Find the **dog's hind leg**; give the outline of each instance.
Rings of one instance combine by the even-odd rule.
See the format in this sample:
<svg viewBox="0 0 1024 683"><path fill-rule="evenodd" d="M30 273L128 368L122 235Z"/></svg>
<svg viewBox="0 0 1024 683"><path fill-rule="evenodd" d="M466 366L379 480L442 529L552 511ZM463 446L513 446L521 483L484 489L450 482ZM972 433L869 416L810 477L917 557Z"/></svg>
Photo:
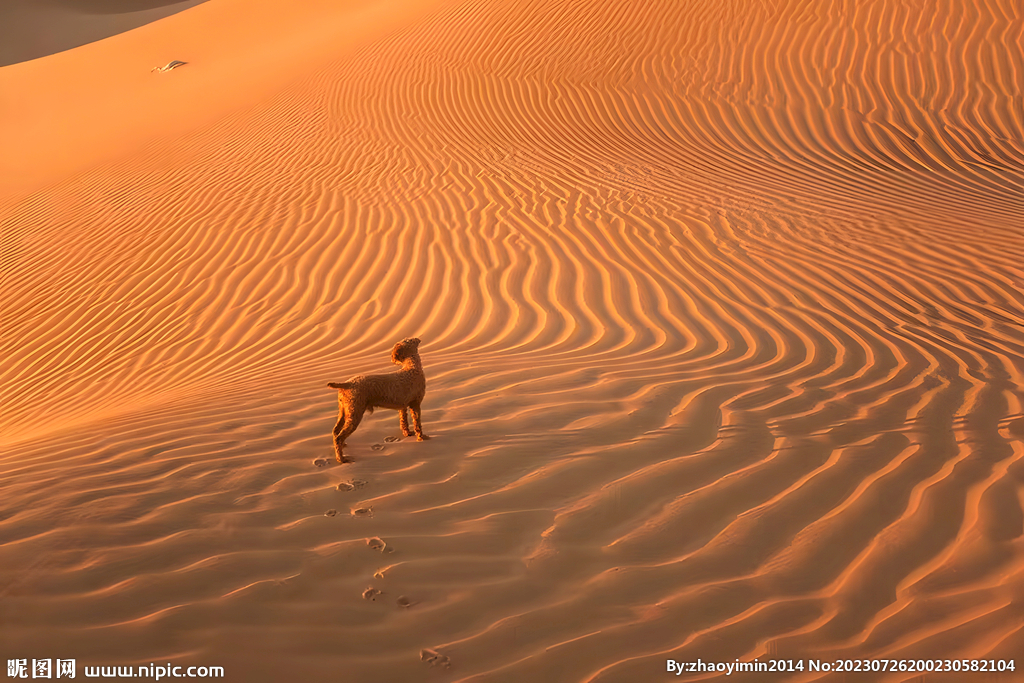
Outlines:
<svg viewBox="0 0 1024 683"><path fill-rule="evenodd" d="M414 430L418 441L422 441L430 438L422 432L420 408L420 402L416 402L409 405L413 416Z"/></svg>
<svg viewBox="0 0 1024 683"><path fill-rule="evenodd" d="M413 433L409 428L408 419L407 408L402 408L400 411L400 426L402 434L407 437L413 435Z"/></svg>
<svg viewBox="0 0 1024 683"><path fill-rule="evenodd" d="M350 406L344 415L344 421L343 423L340 415L338 424L335 426L334 437L336 455L339 462L345 462L342 453L345 442L348 436L352 434L358 426L363 416L363 409L354 409Z"/></svg>
<svg viewBox="0 0 1024 683"><path fill-rule="evenodd" d="M342 403L339 407L339 416L335 426L332 431L333 435L336 437L342 430L346 420L346 413L345 408Z"/></svg>
<svg viewBox="0 0 1024 683"><path fill-rule="evenodd" d="M344 439L338 439L346 423L346 414L343 406L339 411L339 417L332 431L336 456L339 462L343 462L342 449L344 445Z"/></svg>

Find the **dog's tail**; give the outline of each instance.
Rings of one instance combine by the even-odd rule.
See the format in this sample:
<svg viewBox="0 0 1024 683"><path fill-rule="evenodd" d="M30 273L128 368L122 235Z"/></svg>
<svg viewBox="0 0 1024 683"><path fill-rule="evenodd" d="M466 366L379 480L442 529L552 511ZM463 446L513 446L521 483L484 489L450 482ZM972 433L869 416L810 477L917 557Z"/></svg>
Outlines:
<svg viewBox="0 0 1024 683"><path fill-rule="evenodd" d="M327 386L330 388L339 390L352 388L353 384L351 382L343 383L330 382Z"/></svg>

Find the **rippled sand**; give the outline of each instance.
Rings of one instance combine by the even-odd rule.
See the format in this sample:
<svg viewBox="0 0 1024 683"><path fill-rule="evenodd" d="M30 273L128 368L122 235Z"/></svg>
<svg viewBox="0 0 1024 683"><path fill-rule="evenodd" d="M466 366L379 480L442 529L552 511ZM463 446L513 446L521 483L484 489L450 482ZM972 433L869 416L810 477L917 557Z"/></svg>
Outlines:
<svg viewBox="0 0 1024 683"><path fill-rule="evenodd" d="M9 658L77 658L79 664L224 665L228 681L646 681L666 678L666 661L869 658L1019 658L1016 675L937 675L934 680L1020 680L1024 664L1024 11L1017 0L932 3L926 10L894 0L657 2L313 2L216 0L73 51L1 68L0 189L0 650ZM395 413L378 411L349 440L350 465L328 464L337 399L324 383L388 369L391 345L417 335L429 382L423 420L431 441L400 440ZM770 680L846 681L809 671ZM164 74L149 71L176 58L188 64ZM855 680L920 681L908 673Z"/></svg>

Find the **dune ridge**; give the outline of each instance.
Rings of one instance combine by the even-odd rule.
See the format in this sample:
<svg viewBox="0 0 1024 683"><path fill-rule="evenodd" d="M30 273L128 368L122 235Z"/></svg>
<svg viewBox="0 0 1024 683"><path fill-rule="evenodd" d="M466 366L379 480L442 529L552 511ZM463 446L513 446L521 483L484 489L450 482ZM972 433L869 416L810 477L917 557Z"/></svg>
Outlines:
<svg viewBox="0 0 1024 683"><path fill-rule="evenodd" d="M196 5L204 0L69 0L65 1L7 0L0 8L0 67L44 57L118 34L158 20Z"/></svg>
<svg viewBox="0 0 1024 683"><path fill-rule="evenodd" d="M893 2L455 2L304 74L271 98L187 135L153 136L137 151L25 197L0 198L0 405L0 639L21 657L75 656L92 663L170 661L221 665L246 680L329 679L511 681L632 681L664 676L665 659L719 661L809 658L1012 658L1021 650L1024 451L1024 129L1022 14L1013 1L937 2L927 13ZM353 464L316 470L311 458L330 455L335 399L323 383L385 368L391 343L411 334L424 339L426 444L383 442L398 430L394 415L370 417L348 442ZM451 657L444 671L418 659L423 647ZM197 78L204 65L193 60L167 78ZM804 672L780 680L843 680ZM367 483L353 492L335 488L354 477ZM369 585L384 591L374 602L360 596ZM393 554L366 545L381 537Z"/></svg>

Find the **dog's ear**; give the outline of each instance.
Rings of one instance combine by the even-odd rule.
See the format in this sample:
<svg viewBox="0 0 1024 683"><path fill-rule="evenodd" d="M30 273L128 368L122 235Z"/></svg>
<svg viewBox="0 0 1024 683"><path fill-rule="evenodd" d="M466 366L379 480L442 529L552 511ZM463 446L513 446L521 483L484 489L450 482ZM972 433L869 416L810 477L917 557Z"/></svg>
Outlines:
<svg viewBox="0 0 1024 683"><path fill-rule="evenodd" d="M391 358L393 363L398 364L403 363L405 356L405 350L403 342L400 342L395 345L393 349Z"/></svg>

